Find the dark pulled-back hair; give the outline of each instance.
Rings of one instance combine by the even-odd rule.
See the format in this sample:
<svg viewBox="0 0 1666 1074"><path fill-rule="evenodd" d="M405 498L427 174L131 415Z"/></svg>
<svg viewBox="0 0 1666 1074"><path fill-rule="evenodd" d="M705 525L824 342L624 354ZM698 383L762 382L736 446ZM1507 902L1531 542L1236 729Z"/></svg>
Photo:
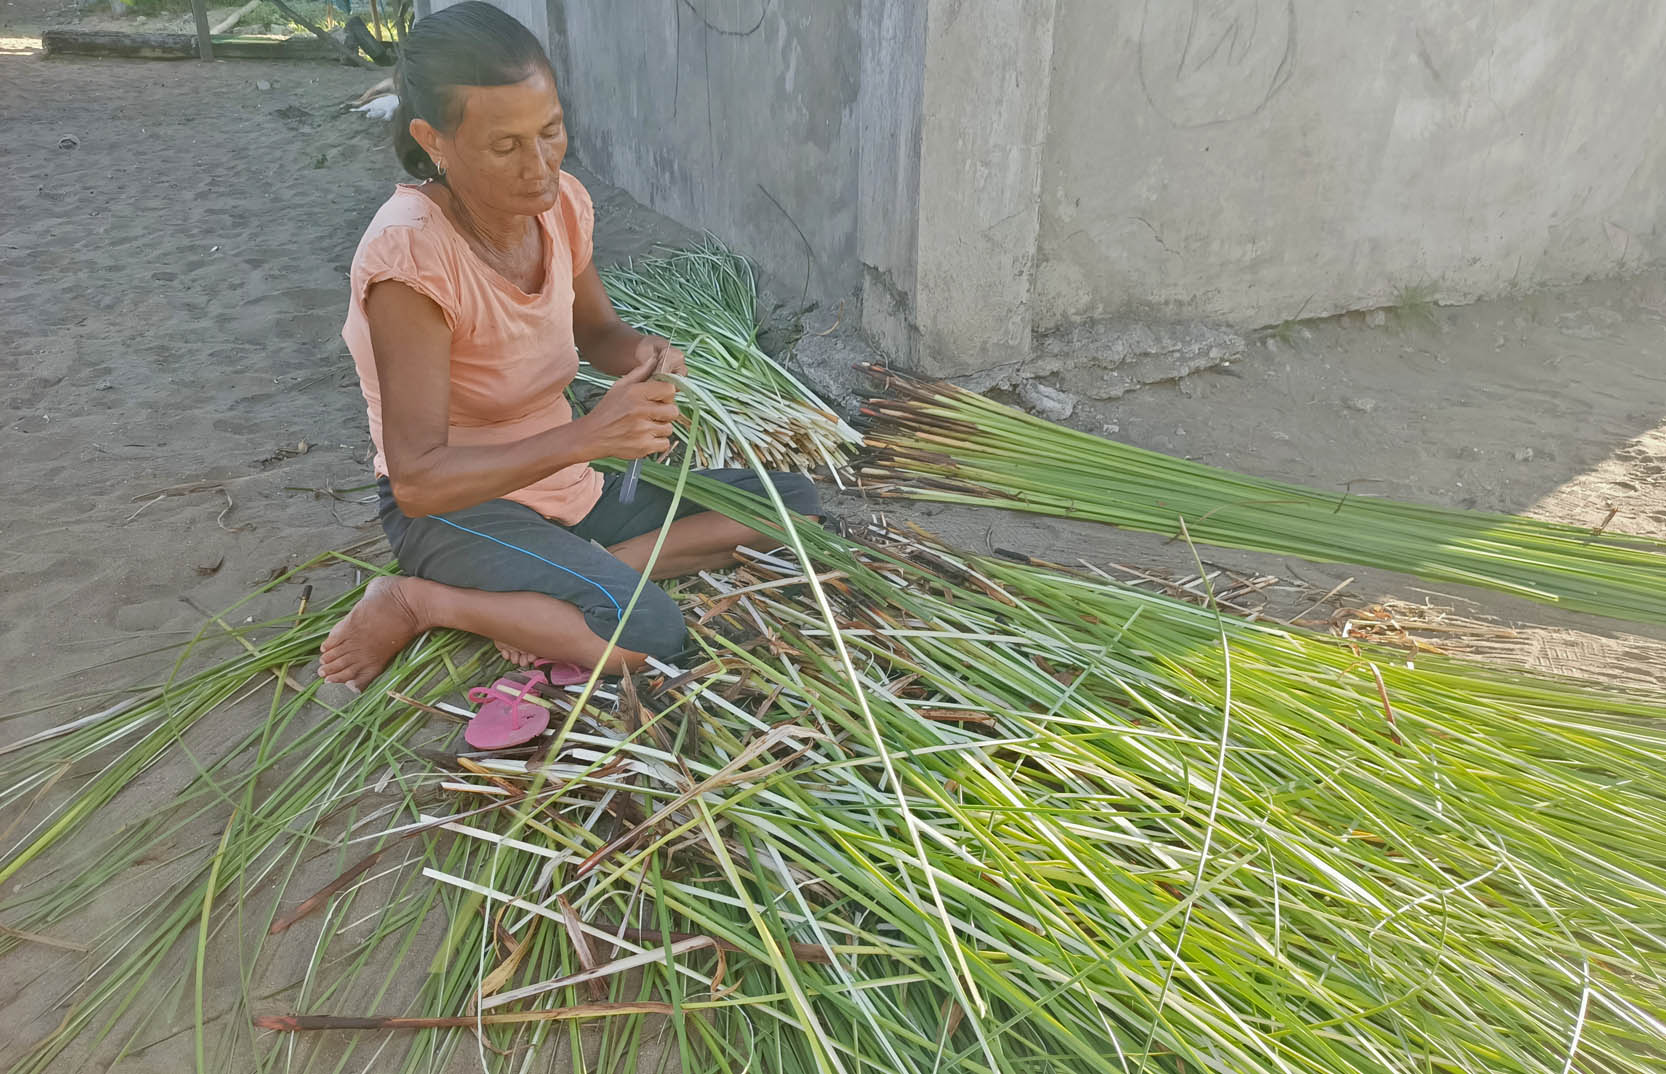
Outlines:
<svg viewBox="0 0 1666 1074"><path fill-rule="evenodd" d="M458 88L512 85L541 70L553 74L552 66L537 38L518 20L484 0L466 0L416 21L402 42L394 78L399 104L393 120L394 146L403 169L418 179L434 179L440 174L433 160L408 131L412 119L421 118L441 131L452 131L461 118Z"/></svg>

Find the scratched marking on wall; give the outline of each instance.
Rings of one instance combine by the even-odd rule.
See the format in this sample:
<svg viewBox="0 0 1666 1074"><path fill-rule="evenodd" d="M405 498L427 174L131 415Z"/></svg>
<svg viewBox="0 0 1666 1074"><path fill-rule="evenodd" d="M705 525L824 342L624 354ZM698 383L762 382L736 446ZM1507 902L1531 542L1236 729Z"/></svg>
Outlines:
<svg viewBox="0 0 1666 1074"><path fill-rule="evenodd" d="M759 29L768 13L772 0L692 0L678 0L710 31L724 36L748 37Z"/></svg>
<svg viewBox="0 0 1666 1074"><path fill-rule="evenodd" d="M1138 70L1144 95L1154 109L1176 127L1193 128L1244 119L1262 110L1288 81L1294 68L1297 40L1295 0L1146 0L1138 47Z"/></svg>

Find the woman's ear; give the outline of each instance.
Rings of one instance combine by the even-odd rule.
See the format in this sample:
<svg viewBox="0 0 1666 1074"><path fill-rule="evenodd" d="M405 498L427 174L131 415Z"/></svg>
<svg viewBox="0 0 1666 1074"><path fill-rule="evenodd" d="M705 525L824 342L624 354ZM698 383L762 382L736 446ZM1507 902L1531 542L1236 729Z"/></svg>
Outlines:
<svg viewBox="0 0 1666 1074"><path fill-rule="evenodd" d="M426 152L437 168L444 172L446 167L444 150L441 145L442 137L439 131L423 118L413 118L409 124L409 132L418 145Z"/></svg>

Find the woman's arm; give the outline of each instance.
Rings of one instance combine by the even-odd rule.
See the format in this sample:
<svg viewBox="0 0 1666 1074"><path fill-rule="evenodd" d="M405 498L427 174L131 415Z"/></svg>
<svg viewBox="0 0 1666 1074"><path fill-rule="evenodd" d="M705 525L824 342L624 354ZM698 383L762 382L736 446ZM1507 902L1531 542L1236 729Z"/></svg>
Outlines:
<svg viewBox="0 0 1666 1074"><path fill-rule="evenodd" d="M365 303L382 403L383 448L394 496L404 514L415 518L472 506L530 485L568 466L606 457L633 459L669 450L671 425L677 414L672 385L648 380L651 370L646 365L621 378L589 414L563 426L503 445L453 446L449 445L450 329L438 305L406 284L389 280L370 287Z"/></svg>
<svg viewBox="0 0 1666 1074"><path fill-rule="evenodd" d="M687 373L685 356L662 337L641 334L619 319L593 263L574 278L574 337L580 353L590 365L608 375L621 376L638 367L662 359L662 371L682 376Z"/></svg>

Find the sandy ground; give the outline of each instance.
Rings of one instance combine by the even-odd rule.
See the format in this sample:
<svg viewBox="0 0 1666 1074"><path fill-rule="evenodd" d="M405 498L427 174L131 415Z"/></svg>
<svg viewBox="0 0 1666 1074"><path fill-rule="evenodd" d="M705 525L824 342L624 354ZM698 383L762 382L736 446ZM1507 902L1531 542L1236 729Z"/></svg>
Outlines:
<svg viewBox="0 0 1666 1074"><path fill-rule="evenodd" d="M339 330L348 262L362 228L398 177L383 125L336 111L377 76L324 64L40 61L18 42L40 18L15 2L0 24L0 340L0 696L0 713L162 674L168 658L156 654L263 581L322 550L377 536L371 507L359 487L369 480L363 410ZM1080 410L1073 421L1135 443L1279 478L1464 506L1525 511L1592 526L1666 535L1666 376L1658 357L1666 340L1666 277L1648 276L1373 325L1358 317L1300 329L1229 368ZM1512 657L1541 667L1634 666L1658 651L1605 623L1474 592L1441 592L1382 573L1207 551L1208 562L1242 578L1279 577L1244 600L1270 614L1296 615L1347 578L1333 604L1362 605L1391 595L1550 630L1525 629ZM966 545L1013 548L1067 563L1085 559L1180 579L1189 569L1183 550L1131 534L1003 514L871 505L846 496L840 510L902 512ZM0 961L0 1065L52 1025L55 993L28 983L68 979L62 954L28 946ZM587 174L598 204L598 254L608 261L690 237ZM189 1034L121 1064L122 1071L176 1071L189 1065ZM188 774L163 768L148 774L135 802L162 796ZM45 717L0 721L0 742L15 740ZM308 577L324 596L351 579L338 570ZM250 614L277 614L298 598L293 586ZM817 331L834 319L822 310L806 326Z"/></svg>

